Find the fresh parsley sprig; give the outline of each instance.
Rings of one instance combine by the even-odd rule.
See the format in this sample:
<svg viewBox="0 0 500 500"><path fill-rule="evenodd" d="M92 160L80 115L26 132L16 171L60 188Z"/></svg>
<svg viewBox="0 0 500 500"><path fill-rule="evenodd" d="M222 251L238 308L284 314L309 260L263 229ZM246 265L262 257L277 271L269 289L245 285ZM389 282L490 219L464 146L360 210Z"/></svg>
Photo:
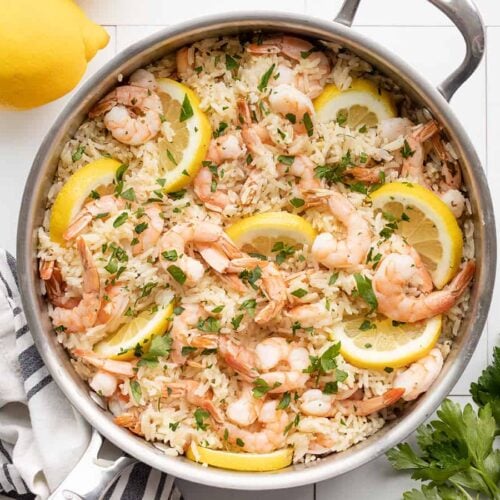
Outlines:
<svg viewBox="0 0 500 500"><path fill-rule="evenodd" d="M499 435L500 423L500 346L494 350L494 362L484 370L477 382L472 384L470 390L474 401L479 407L477 413L469 403L462 409L458 404L446 398L437 413L438 419L420 427L417 432L417 441L420 453L416 451L407 443L402 443L387 453L388 459L397 470L412 470L412 478L429 482L420 489L413 489L403 494L404 500L446 500L450 499L467 500L481 496L496 500L500 500L500 450L494 448L495 437Z"/></svg>

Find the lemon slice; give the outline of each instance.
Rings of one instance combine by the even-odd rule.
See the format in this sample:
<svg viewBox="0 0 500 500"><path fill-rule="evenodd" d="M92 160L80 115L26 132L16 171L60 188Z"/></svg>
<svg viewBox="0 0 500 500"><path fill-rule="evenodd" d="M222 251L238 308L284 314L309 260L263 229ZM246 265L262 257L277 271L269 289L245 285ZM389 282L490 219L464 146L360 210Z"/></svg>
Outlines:
<svg viewBox="0 0 500 500"><path fill-rule="evenodd" d="M396 116L396 109L389 93L380 89L370 80L362 79L354 79L349 89L342 91L334 84L327 85L323 91L314 101L314 105L317 119L324 123L336 120L340 125L347 126L352 129L358 129L363 126L374 127L382 120Z"/></svg>
<svg viewBox="0 0 500 500"><path fill-rule="evenodd" d="M247 252L255 252L265 255L270 255L275 244L281 242L286 245L297 246L306 244L311 246L316 236L316 232L309 222L297 215L286 212L268 212L248 217L237 222L226 229L227 234L239 248Z"/></svg>
<svg viewBox="0 0 500 500"><path fill-rule="evenodd" d="M215 450L203 447L194 444L186 451L186 457L193 461L214 466L219 468L242 471L257 471L261 472L281 469L291 464L293 456L293 448L287 448L281 449L273 452L260 454L254 453L232 452L221 450ZM194 445L195 451L191 450Z"/></svg>
<svg viewBox="0 0 500 500"><path fill-rule="evenodd" d="M462 233L453 214L447 205L436 195L429 190L417 184L393 182L385 185L371 195L374 208L396 218L398 227L395 232L401 235L414 248L418 251L426 267L431 274L435 286L440 289L454 277L460 265L463 247Z"/></svg>
<svg viewBox="0 0 500 500"><path fill-rule="evenodd" d="M148 350L151 341L154 336L161 335L166 331L173 314L173 303L166 306L160 306L157 311L153 312L149 310L144 311L128 323L119 328L112 336L98 343L94 348L95 352L107 358L123 360L128 360L133 358L135 349L137 345L141 346L144 351Z"/></svg>
<svg viewBox="0 0 500 500"><path fill-rule="evenodd" d="M393 368L405 366L427 355L437 342L441 332L442 320L440 315L430 319L414 323L398 323L384 317L379 317L374 320L369 320L363 317L355 317L344 321L333 330L334 339L341 342L341 354L348 362L360 368L373 369Z"/></svg>
<svg viewBox="0 0 500 500"><path fill-rule="evenodd" d="M198 96L188 87L169 78L158 79L159 93L163 108L163 118L168 125L172 136L168 140L163 137L159 139L158 144L160 155L159 159L165 181L164 190L169 193L178 190L192 181L205 158L210 140L211 134L211 129L208 119L200 109Z"/></svg>
<svg viewBox="0 0 500 500"><path fill-rule="evenodd" d="M108 158L102 158L86 165L70 176L56 197L52 210L50 221L50 234L51 240L57 243L64 243L63 235L76 214L80 211L85 201L89 196L91 192L101 186L105 186L112 183L117 171L121 164L119 161Z"/></svg>

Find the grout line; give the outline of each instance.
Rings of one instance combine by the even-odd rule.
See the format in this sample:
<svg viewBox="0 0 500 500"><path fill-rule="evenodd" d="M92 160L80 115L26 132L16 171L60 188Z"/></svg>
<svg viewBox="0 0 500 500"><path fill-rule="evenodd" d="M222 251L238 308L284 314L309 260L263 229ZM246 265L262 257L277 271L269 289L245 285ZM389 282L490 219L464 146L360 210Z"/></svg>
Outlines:
<svg viewBox="0 0 500 500"><path fill-rule="evenodd" d="M317 483L314 483L313 486L313 500L317 500Z"/></svg>

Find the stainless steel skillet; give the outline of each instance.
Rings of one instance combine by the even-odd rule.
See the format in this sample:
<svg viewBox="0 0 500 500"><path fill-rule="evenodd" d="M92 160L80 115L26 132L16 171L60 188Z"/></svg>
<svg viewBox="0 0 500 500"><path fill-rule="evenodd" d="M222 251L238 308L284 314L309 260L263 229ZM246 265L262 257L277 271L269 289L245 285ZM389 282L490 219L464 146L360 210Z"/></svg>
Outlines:
<svg viewBox="0 0 500 500"><path fill-rule="evenodd" d="M112 59L78 91L50 129L36 156L25 188L19 220L17 256L21 291L25 313L36 343L53 378L74 406L97 431L89 449L75 470L54 494L54 498L64 498L64 491L73 491L85 498L99 498L110 478L132 462L131 458L123 458L106 468L95 465L93 460L101 441L100 435L104 436L129 455L158 469L185 479L219 487L241 489L280 489L316 482L347 472L375 458L406 437L433 412L461 375L477 344L486 320L492 294L496 260L496 244L492 203L485 176L477 155L464 129L449 106L448 101L459 87L473 72L481 60L484 46L484 29L478 12L471 0L429 0L450 18L463 34L467 49L464 61L437 89L401 59L370 39L349 29L360 0L346 0L334 23L301 15L264 12L251 12L207 17L167 28L135 44ZM287 32L339 43L368 61L396 82L420 105L427 108L443 126L459 155L474 214L477 269L469 313L439 378L430 390L399 417L373 436L348 450L307 465L295 465L275 473L243 473L203 467L184 458L167 456L150 444L114 424L110 416L91 399L87 385L76 375L63 348L56 342L40 291L36 261L36 231L42 220L46 198L63 143L72 136L92 105L116 84L118 74L126 75L166 53L198 39L226 34L236 34L255 30Z"/></svg>

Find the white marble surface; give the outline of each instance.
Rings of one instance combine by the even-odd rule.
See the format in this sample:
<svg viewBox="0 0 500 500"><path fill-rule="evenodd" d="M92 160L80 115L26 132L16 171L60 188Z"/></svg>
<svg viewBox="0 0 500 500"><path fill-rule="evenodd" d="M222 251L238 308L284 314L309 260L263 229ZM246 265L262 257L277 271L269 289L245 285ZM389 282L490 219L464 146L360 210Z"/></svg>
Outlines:
<svg viewBox="0 0 500 500"><path fill-rule="evenodd" d="M401 56L436 85L459 63L463 55L463 42L458 32L444 15L424 0L362 0L354 28L378 41ZM86 78L114 55L132 43L164 26L191 18L193 14L200 15L232 11L264 9L306 13L326 19L333 18L342 0L254 0L251 4L242 0L185 0L178 2L165 0L77 0L92 19L105 25L111 36L110 44L90 63ZM451 104L460 119L465 125L486 169L496 211L500 216L500 169L496 164L500 154L500 47L500 2L496 0L477 0L487 27L487 55L480 67L467 83L458 91ZM0 244L15 255L17 218L24 184L36 151L50 125L68 100L67 96L57 101L32 111L18 112L0 112L0 223L2 228ZM187 500L249 500L258 497L263 500L324 500L336 498L345 498L361 500L376 498L391 500L400 499L403 491L409 488L411 483L407 476L395 473L383 457L357 470L335 479L306 487L270 492L242 492L210 488L183 481L181 486ZM458 400L465 401L470 382L476 378L486 363L493 346L500 342L500 293L497 286L487 328L472 360L451 394Z"/></svg>

